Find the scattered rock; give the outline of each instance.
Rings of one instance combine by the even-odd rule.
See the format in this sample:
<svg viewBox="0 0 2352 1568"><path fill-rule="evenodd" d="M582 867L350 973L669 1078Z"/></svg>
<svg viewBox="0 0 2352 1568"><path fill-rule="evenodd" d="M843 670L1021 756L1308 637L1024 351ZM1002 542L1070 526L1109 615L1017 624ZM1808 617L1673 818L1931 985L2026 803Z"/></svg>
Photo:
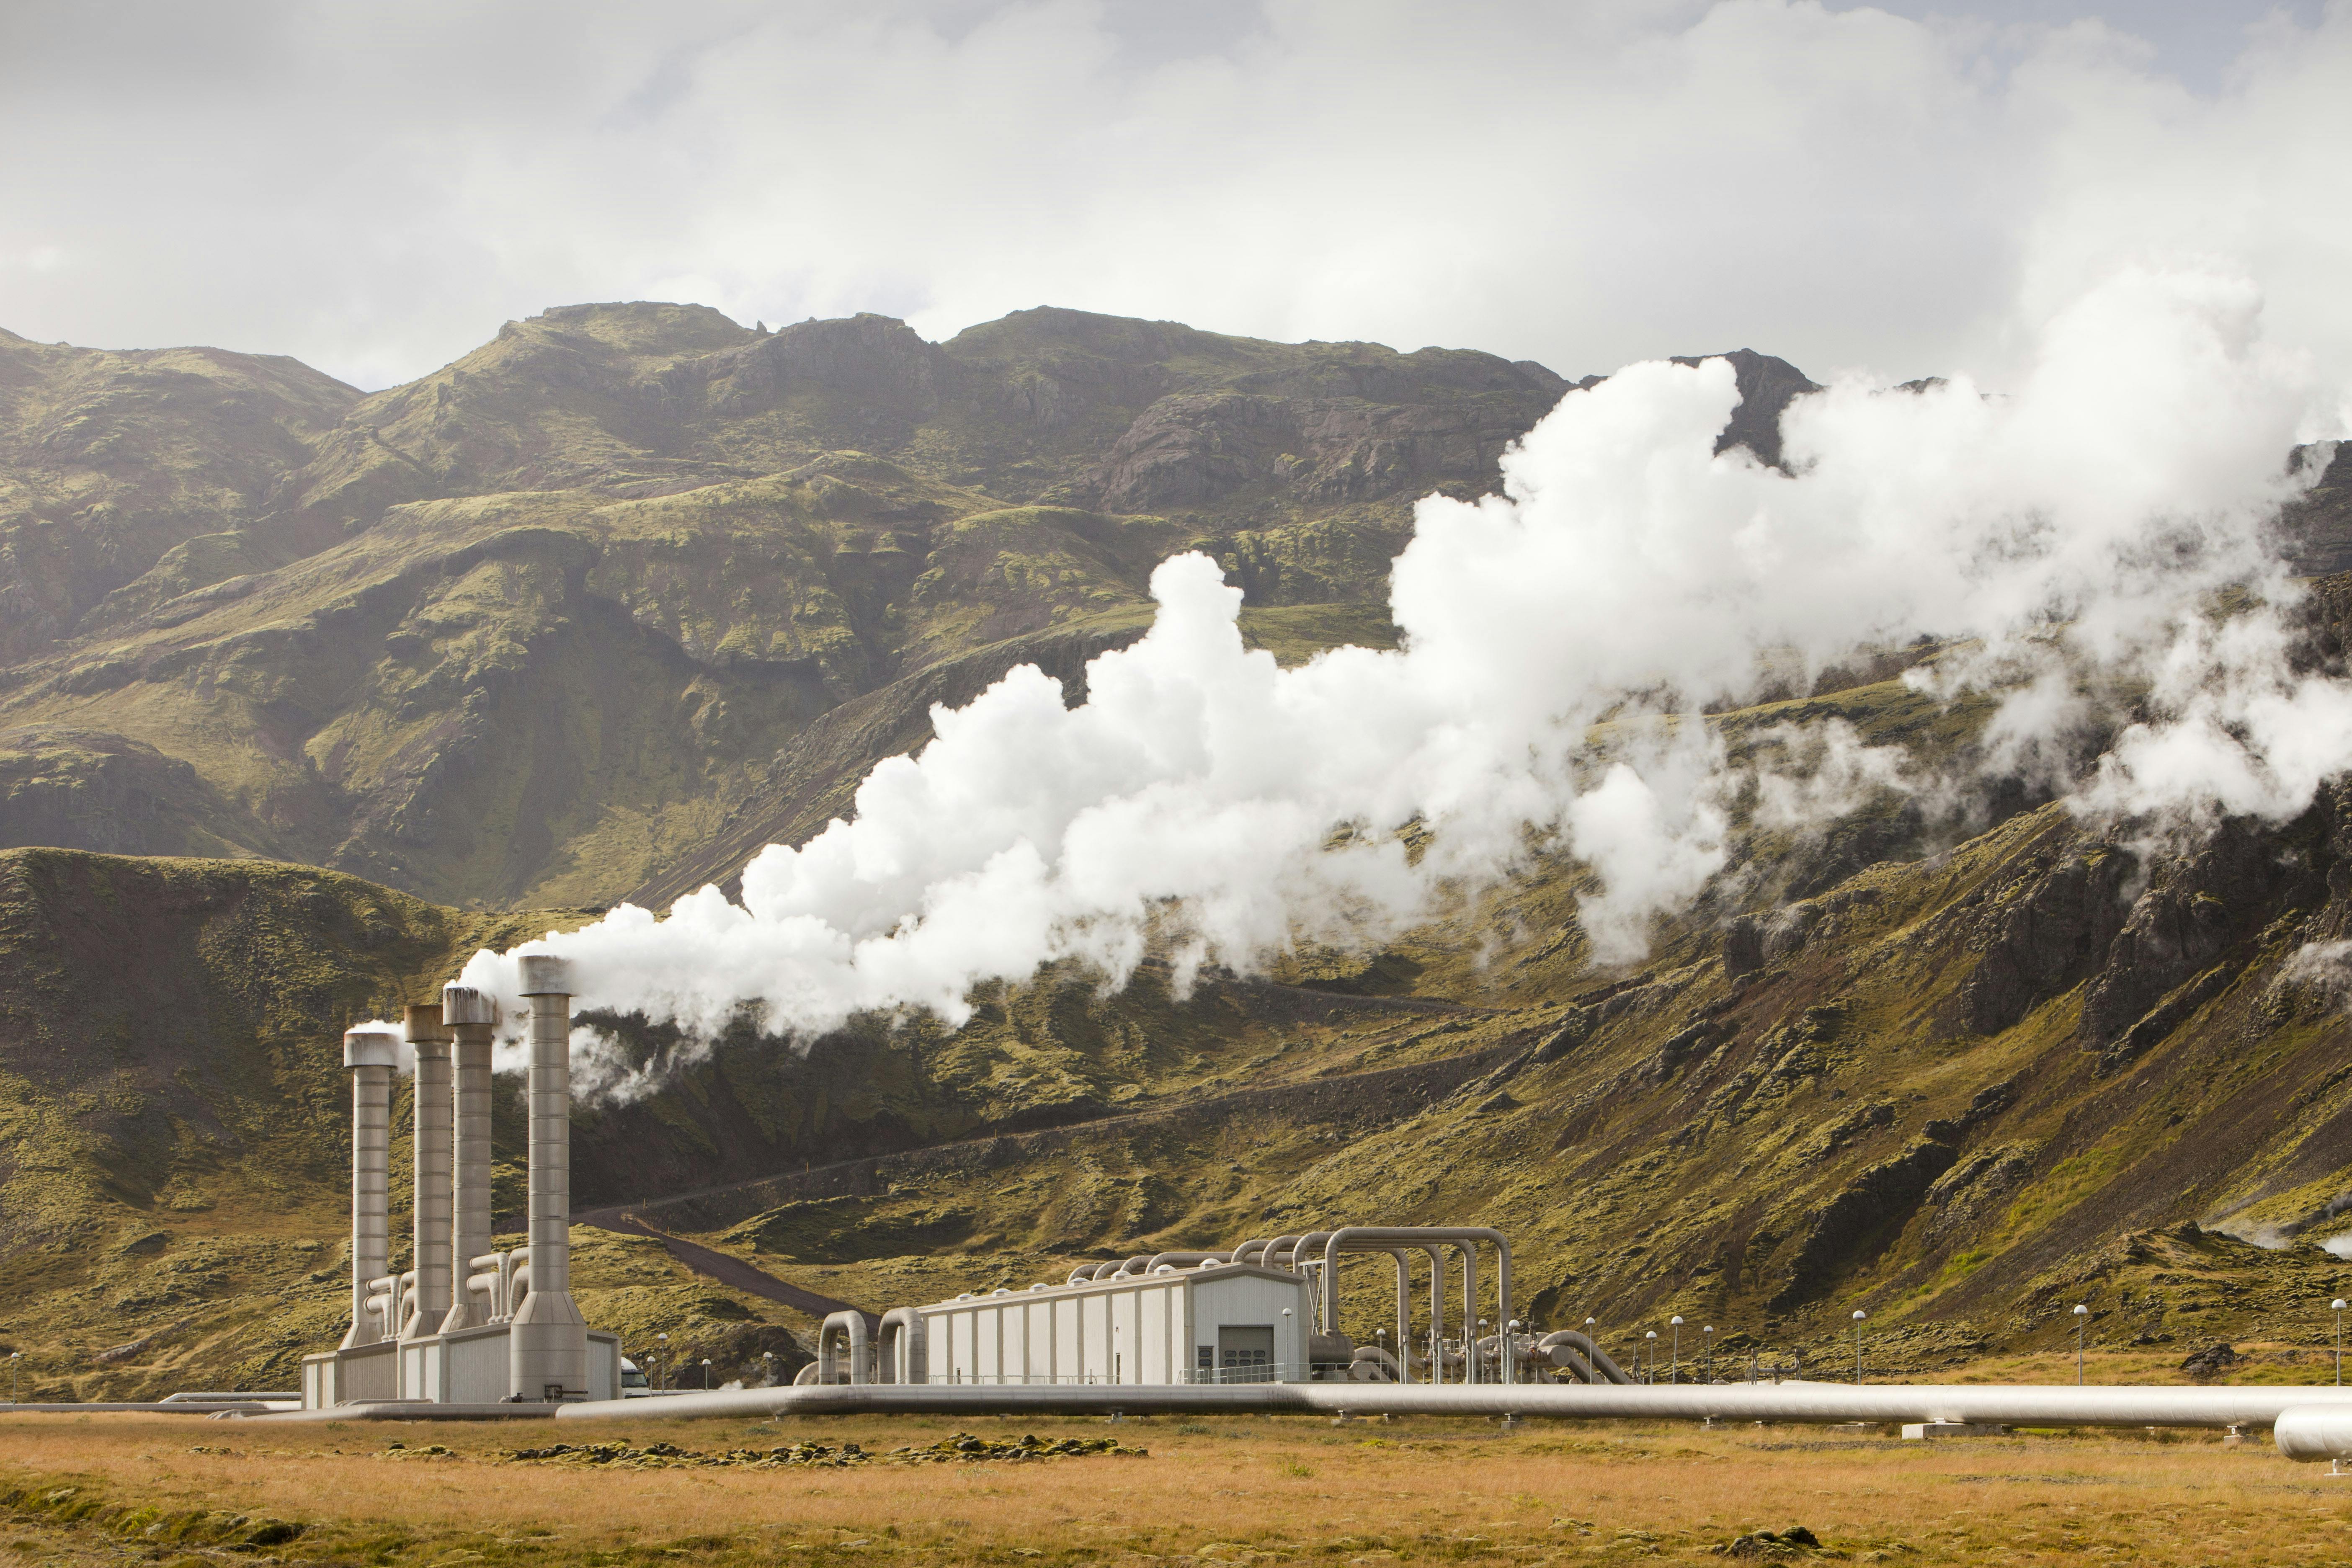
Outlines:
<svg viewBox="0 0 2352 1568"><path fill-rule="evenodd" d="M2219 1375L2222 1371L2244 1359L2227 1342L2217 1342L2184 1358L2181 1368L2198 1378L2204 1379Z"/></svg>
<svg viewBox="0 0 2352 1568"><path fill-rule="evenodd" d="M913 1464L1027 1461L1048 1458L1105 1455L1147 1457L1148 1449L1124 1447L1112 1438L1066 1438L1049 1442L1031 1435L1015 1441L992 1441L963 1433L926 1447L902 1447L881 1455L853 1442L835 1447L818 1443L804 1443L770 1448L699 1452L659 1441L638 1448L625 1440L600 1444L557 1444L542 1447L505 1450L498 1457L516 1462L550 1462L624 1468L845 1468L872 1463Z"/></svg>
<svg viewBox="0 0 2352 1568"><path fill-rule="evenodd" d="M1766 1531L1745 1533L1709 1549L1713 1554L1747 1559L1788 1559L1820 1552L1822 1542L1809 1528L1800 1525L1780 1532Z"/></svg>

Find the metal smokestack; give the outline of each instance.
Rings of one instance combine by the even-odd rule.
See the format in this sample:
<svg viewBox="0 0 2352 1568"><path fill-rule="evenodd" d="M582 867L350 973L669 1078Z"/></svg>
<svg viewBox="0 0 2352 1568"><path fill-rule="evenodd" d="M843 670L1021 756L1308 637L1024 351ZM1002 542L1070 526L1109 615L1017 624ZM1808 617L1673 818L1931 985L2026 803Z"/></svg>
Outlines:
<svg viewBox="0 0 2352 1568"><path fill-rule="evenodd" d="M489 1254L492 1243L491 1170L491 1113L493 1032L499 1017L495 1000L472 988L454 984L444 986L440 1013L444 1027L454 1039L454 1150L451 1163L453 1223L448 1254L453 1296L442 1326L446 1332L487 1323L489 1315L465 1287L476 1259Z"/></svg>
<svg viewBox="0 0 2352 1568"><path fill-rule="evenodd" d="M566 961L545 954L520 958L521 992L530 1001L529 1157L529 1289L513 1313L509 1342L510 1394L528 1401L584 1396L586 1390L586 1326L569 1292L570 969Z"/></svg>
<svg viewBox="0 0 2352 1568"><path fill-rule="evenodd" d="M414 1311L403 1316L399 1331L403 1339L429 1337L440 1331L451 1303L452 1277L451 1252L452 1125L451 1044L439 1004L409 1005L404 1012L404 1033L415 1053L414 1222L413 1266L415 1279Z"/></svg>
<svg viewBox="0 0 2352 1568"><path fill-rule="evenodd" d="M352 1325L343 1342L345 1348L376 1342L382 1337L367 1309L371 1284L387 1272L389 1265L389 1111L392 1081L398 1059L400 1039L388 1030L355 1029L343 1035L344 1064L352 1075L352 1241L351 1246Z"/></svg>

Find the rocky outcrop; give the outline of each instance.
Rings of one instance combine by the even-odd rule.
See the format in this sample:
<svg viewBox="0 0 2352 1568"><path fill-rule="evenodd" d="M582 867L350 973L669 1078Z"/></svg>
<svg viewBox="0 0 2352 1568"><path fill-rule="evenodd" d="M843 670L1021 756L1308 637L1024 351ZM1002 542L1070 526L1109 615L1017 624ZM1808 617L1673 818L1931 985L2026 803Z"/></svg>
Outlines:
<svg viewBox="0 0 2352 1568"><path fill-rule="evenodd" d="M222 800L186 763L117 733L62 727L28 727L0 731L0 849L42 845L127 855L173 855L274 852L277 847L270 834Z"/></svg>
<svg viewBox="0 0 2352 1568"><path fill-rule="evenodd" d="M1448 397L1391 369L1353 378L1365 393L1347 398L1277 395L1259 390L1179 393L1156 402L1121 436L1101 465L1067 492L1077 502L1114 511L1144 511L1206 506L1254 485L1262 485L1309 504L1338 504L1456 485L1490 484L1502 452L1555 403L1565 384L1536 366L1527 369L1494 361L1490 386ZM1399 401L1377 401L1382 391Z"/></svg>
<svg viewBox="0 0 2352 1568"><path fill-rule="evenodd" d="M681 389L699 381L707 411L722 416L740 416L769 407L798 389L819 390L829 397L851 400L874 419L910 428L939 408L940 351L895 318L864 312L846 320L808 321L781 329L757 342L682 363L661 375L666 384Z"/></svg>
<svg viewBox="0 0 2352 1568"><path fill-rule="evenodd" d="M1673 363L1694 366L1707 358L1722 358L1731 363L1741 401L1717 443L1717 452L1738 446L1747 447L1767 464L1779 465L1782 453L1780 422L1788 406L1798 396L1822 389L1788 362L1745 348L1719 354L1702 356L1676 356Z"/></svg>
<svg viewBox="0 0 2352 1568"><path fill-rule="evenodd" d="M1827 1290L1838 1271L1870 1243L1882 1238L1917 1208L1939 1177L1951 1169L1958 1156L1951 1145L1922 1138L1895 1157L1867 1167L1807 1218L1788 1253L1782 1278L1765 1302L1768 1310L1782 1312Z"/></svg>
<svg viewBox="0 0 2352 1568"><path fill-rule="evenodd" d="M1958 994L1969 1027L1988 1035L2011 1027L2043 1001L2077 984L2104 962L2126 913L2121 894L2134 866L2133 858L2105 844L2060 844L2035 853L1999 883L1976 894L1973 942L1982 954Z"/></svg>
<svg viewBox="0 0 2352 1568"><path fill-rule="evenodd" d="M2275 833L2247 820L2224 823L2189 853L2160 865L2151 887L2135 901L2084 997L2082 1033L2085 1045L2108 1050L2134 1035L2139 1037L2124 1059L2158 1040L2220 989L2218 984L2189 984L2285 908L2322 902L2327 887L2311 856L2280 843Z"/></svg>

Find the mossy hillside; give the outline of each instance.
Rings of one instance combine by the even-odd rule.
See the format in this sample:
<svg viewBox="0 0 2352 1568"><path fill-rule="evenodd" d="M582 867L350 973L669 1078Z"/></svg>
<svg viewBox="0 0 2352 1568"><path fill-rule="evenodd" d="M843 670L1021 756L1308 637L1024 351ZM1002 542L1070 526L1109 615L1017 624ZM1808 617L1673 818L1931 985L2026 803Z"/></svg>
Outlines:
<svg viewBox="0 0 2352 1568"><path fill-rule="evenodd" d="M1408 1035L1417 1051L1518 1042L1493 1069L1409 1110L1349 1121L1232 1109L1208 1138L1173 1104L1146 1102L1138 1117L859 1167L857 1192L795 1199L729 1224L718 1197L677 1211L713 1228L706 1238L866 1305L1058 1276L1069 1261L1301 1230L1365 1215L1497 1225L1516 1241L1520 1309L1549 1323L1660 1324L1675 1312L1781 1352L1832 1356L1859 1306L1885 1353L1922 1373L2071 1340L2073 1303L2092 1308L2095 1343L2239 1338L2311 1347L2329 1330L2325 1302L2352 1284L2352 1266L2308 1244L2271 1251L2237 1238L2316 1235L2352 1173L2336 1130L2348 1115L2340 1017L2304 1013L2277 989L2294 930L2325 930L2339 915L2313 881L2233 911L2242 936L2225 957L2238 976L2117 1066L2112 1047L2085 1038L2084 1003L2106 980L2063 975L2012 1025L1971 1023L1981 956L2086 846L2061 808L2029 813L1928 860L1874 867L1812 901L1799 940L1755 967L1727 966L1722 934L1691 930L1665 943L1655 964L1538 1006L1474 1015ZM1360 1073L1402 1041L1375 1031L1321 1041L1310 1073ZM1387 1263L1349 1266L1347 1310L1363 1331L1386 1320ZM2158 872L2154 898L2223 900L2178 867Z"/></svg>
<svg viewBox="0 0 2352 1568"><path fill-rule="evenodd" d="M199 1369L209 1378L277 1364L289 1347L310 1348L340 1311L347 1213L349 1091L338 1038L344 1026L425 995L480 945L505 946L554 921L548 918L467 916L332 872L259 861L137 860L58 850L17 849L0 858L0 1327L37 1376L68 1378L75 1389L152 1387Z"/></svg>
<svg viewBox="0 0 2352 1568"><path fill-rule="evenodd" d="M705 846L773 767L774 752L843 700L951 658L953 684L975 691L1023 655L1027 637L1148 625L1145 579L1173 537L1165 523L1044 509L999 510L950 524L935 556L928 529L972 500L871 461L843 458L770 479L647 500L588 505L572 493L436 501L398 509L371 531L273 574L268 582L51 665L7 707L29 726L64 722L113 751L157 750L160 768L181 768L171 816L201 827L203 844L321 860L460 903L606 902ZM836 725L828 768L851 786L877 756L928 740L930 683L918 676L885 723ZM1381 636L1381 617L1339 607L1251 611L1286 618L1276 637L1294 658L1342 635ZM71 781L59 812L16 808L28 831L72 832L99 808L88 784Z"/></svg>
<svg viewBox="0 0 2352 1568"><path fill-rule="evenodd" d="M1758 1343L1830 1355L1861 1306L1890 1354L1924 1369L2054 1344L2076 1300L2140 1335L2208 1333L2305 1344L2324 1325L2305 1294L2341 1288L2331 1254L2262 1250L2212 1233L2322 1237L2330 1196L2352 1178L2332 1130L2349 1114L2339 1017L2282 977L2287 955L2344 917L2327 889L2342 804L2277 837L2233 828L2200 857L2129 870L2130 852L2044 807L1923 859L1876 864L1797 904L1663 930L1653 963L1625 973L1591 973L1517 1005L1215 979L1180 999L1155 971L1110 997L1076 973L989 994L964 1031L872 1023L797 1054L747 1036L670 1071L646 1100L580 1112L583 1204L619 1200L810 1286L874 1309L981 1284L1055 1278L1072 1260L1304 1229L1358 1215L1495 1223L1516 1238L1519 1308L1540 1320L1649 1323L1675 1311ZM85 1142L22 1141L13 1180L83 1224L71 1237L137 1242L150 1231L271 1239L175 1287L225 1303L319 1271L342 1229L341 1087L323 1063L241 1080L256 1106L236 1127L310 1128L307 1166L228 1160L201 1138L116 1153L98 1088L17 1074L17 1116ZM288 958L295 1029L336 1004L373 1012L407 973L445 973L461 915L421 916L415 960L369 959L337 990L315 978L385 946L409 900L315 873L269 868L352 901L342 923L313 918ZM2161 962L2144 946L2124 969L2063 933L2098 878L2141 889L2123 935L2205 921L2205 948ZM11 1259L31 1312L89 1317L88 1246L59 1230ZM209 937L198 955L268 976L286 944L159 909ZM1381 1268L1349 1266L1347 1310L1360 1330L1385 1317ZM96 944L49 958L58 996L95 989ZM161 1298L115 1312L122 1343L190 1315ZM1553 947L1573 907L1523 910L1517 952ZM2000 967L2022 929L2054 958L2022 980ZM2117 986L2137 986L2148 1016L2116 1032ZM643 1051L678 1046L623 1020L612 1022ZM1388 971L1401 987L1438 985L1440 967ZM520 1175L511 1111L499 1141L508 1183ZM28 858L55 868L140 866L54 854ZM105 881L70 900L100 911L121 892ZM2283 847L2302 857L2291 877L2261 871ZM194 1083L226 1076L197 1046ZM1490 968L1513 958L1498 918ZM333 1261L307 1290L330 1300Z"/></svg>
<svg viewBox="0 0 2352 1568"><path fill-rule="evenodd" d="M299 1386L299 1358L333 1346L349 1324L349 1255L341 1237L194 1231L168 1216L159 1226L132 1226L76 1258L45 1248L0 1261L0 1342L21 1353L20 1382L26 1399L140 1399L195 1388L290 1389ZM657 1241L583 1226L573 1230L574 1294L592 1322L623 1335L625 1353L650 1363L667 1332L672 1368L714 1360L714 1382L764 1376L770 1353L786 1380L808 1357L801 1346L816 1326L806 1315L695 1276L672 1260ZM501 1248L522 1245L516 1233L496 1238ZM404 1247L396 1252L394 1268L407 1266Z"/></svg>
<svg viewBox="0 0 2352 1568"><path fill-rule="evenodd" d="M1486 488L1501 447L1541 416L1564 383L1488 357L1355 344L1278 345L1066 311L1032 311L938 346L878 316L753 332L698 307L598 304L547 311L412 385L336 403L322 423L289 380L268 452L239 452L236 497L204 500L176 458L179 401L150 408L134 434L187 514L153 543L106 540L103 507L88 514L112 575L62 611L35 614L0 705L0 725L89 733L100 752L148 746L193 775L168 794L173 831L125 841L103 769L47 770L47 795L0 799L0 837L107 848L216 850L326 863L454 904L604 903L705 861L732 858L813 817L800 742L815 717L948 664L975 690L1040 637L1144 616L1150 567L1178 549L1210 550L1261 608L1342 605L1360 612L1339 635L1379 635L1386 574L1416 493ZM926 706L834 728L819 791L929 737ZM1283 632L1286 658L1311 652L1307 616ZM25 403L26 432L49 429Z"/></svg>
<svg viewBox="0 0 2352 1568"><path fill-rule="evenodd" d="M33 342L0 330L0 659L22 658L71 630L95 605L200 536L248 522L264 511L276 482L311 458L316 443L360 397L356 391L290 360L196 348L114 353Z"/></svg>
<svg viewBox="0 0 2352 1568"><path fill-rule="evenodd" d="M144 861L27 849L1 857L0 935L8 959L0 1154L0 1282L9 1301L0 1331L47 1385L89 1397L234 1380L282 1382L297 1356L335 1338L345 1302L349 1089L339 1055L341 1028L427 995L479 945L506 946L578 914L485 917L442 909L334 873L260 862ZM630 1104L582 1104L575 1116L576 1198L583 1208L1011 1127L1053 1125L1159 1096L1179 1100L1246 1078L1306 1076L1349 1003L1262 988L1173 997L1157 978L1106 998L1091 977L1063 974L983 998L982 1016L962 1034L870 1023L799 1052L746 1036L663 1073L661 1092ZM799 1320L748 1297L721 1311L670 1265L631 1241L627 1295L599 1305L617 1329L663 1332L746 1366ZM520 1211L525 1163L518 1083L508 1079L492 1107L498 1210ZM1135 1189L1079 1205L1074 1235L1117 1236L1154 1219L1155 1177L1135 1176ZM392 1201L396 1237L407 1223L413 1111L404 1080L394 1095ZM654 1051L678 1042L614 1020L625 1037Z"/></svg>

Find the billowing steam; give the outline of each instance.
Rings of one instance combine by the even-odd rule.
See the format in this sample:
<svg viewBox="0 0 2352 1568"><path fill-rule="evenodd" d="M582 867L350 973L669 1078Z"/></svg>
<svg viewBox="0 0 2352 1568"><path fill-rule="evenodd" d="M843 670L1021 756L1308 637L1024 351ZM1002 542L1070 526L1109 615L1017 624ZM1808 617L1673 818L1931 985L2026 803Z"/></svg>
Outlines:
<svg viewBox="0 0 2352 1568"><path fill-rule="evenodd" d="M2266 531L2292 486L2283 464L2311 400L2304 363L2262 342L2257 290L2230 276L2137 271L2115 279L2051 323L2025 382L1998 395L1961 379L1893 389L1846 377L1790 408L1783 471L1714 446L1738 400L1729 364L1640 363L1566 399L1503 460L1503 494L1470 503L1429 497L1391 579L1399 651L1339 648L1287 671L1239 638L1240 595L1202 554L1167 560L1151 577L1159 617L1141 642L1093 661L1084 706L1034 668L1016 668L961 710L935 710L936 739L918 755L880 763L859 788L856 813L799 848L772 845L749 866L738 904L706 887L662 916L625 906L593 926L529 945L577 958L584 1005L642 1013L708 1035L751 1003L771 1030L806 1037L863 1010L923 1007L961 1021L972 986L1078 958L1118 984L1150 950L1173 956L1181 981L1209 960L1245 968L1294 942L1377 943L1544 845L1581 858L1599 879L1580 918L1601 962L1637 958L1658 915L1688 902L1724 868L1731 803L1747 788L1768 822L1817 822L1885 787L1921 789L1910 759L1836 728L1779 734L1765 774L1731 768L1720 736L1687 715L1817 671L1863 648L1942 638L1946 653L1913 678L1940 696L2002 693L1985 753L2001 770L2054 772L2085 811L2189 819L2217 810L2289 816L2352 754L2352 688L2289 672L2283 608L2294 595ZM2070 750L2120 689L2144 693L2140 718L2083 778ZM480 953L467 981L510 995L512 959ZM2216 620L2214 594L2229 586L2255 608Z"/></svg>

